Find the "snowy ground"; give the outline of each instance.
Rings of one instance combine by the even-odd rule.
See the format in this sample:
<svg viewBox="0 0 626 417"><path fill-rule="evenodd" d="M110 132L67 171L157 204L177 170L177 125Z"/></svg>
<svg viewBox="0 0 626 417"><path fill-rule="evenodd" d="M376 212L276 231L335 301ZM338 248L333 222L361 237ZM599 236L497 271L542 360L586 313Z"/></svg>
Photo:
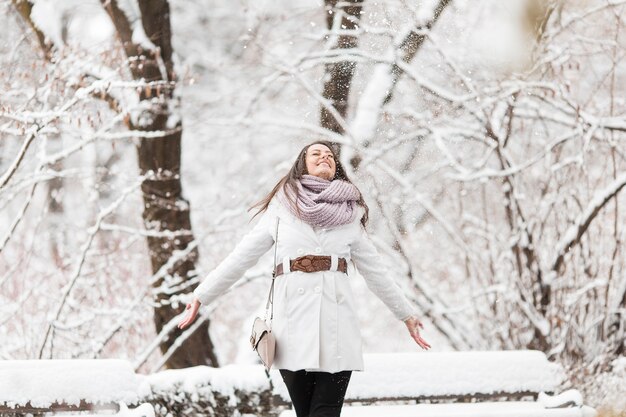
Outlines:
<svg viewBox="0 0 626 417"><path fill-rule="evenodd" d="M609 417L626 417L626 358L619 358L613 362L614 367L612 371L598 375L594 378L589 378L586 383L577 388L582 392L588 403L600 411L601 415Z"/></svg>

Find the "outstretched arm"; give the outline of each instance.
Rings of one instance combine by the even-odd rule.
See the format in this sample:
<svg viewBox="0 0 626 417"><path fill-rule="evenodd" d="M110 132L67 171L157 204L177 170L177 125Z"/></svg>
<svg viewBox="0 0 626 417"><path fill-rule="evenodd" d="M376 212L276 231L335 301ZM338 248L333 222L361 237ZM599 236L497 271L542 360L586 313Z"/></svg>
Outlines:
<svg viewBox="0 0 626 417"><path fill-rule="evenodd" d="M193 301L186 306L188 313L178 326L181 329L186 327L194 321L201 304L208 305L235 283L247 270L255 264L261 256L271 248L274 243L274 239L270 231L269 223L275 218L266 211L253 229L246 234L233 250L214 270L210 272L193 292L195 297Z"/></svg>
<svg viewBox="0 0 626 417"><path fill-rule="evenodd" d="M359 237L351 246L351 256L358 270L364 278L369 289L389 308L396 318L403 321L406 325L412 337L421 348L426 349L431 347L419 334L419 329L423 328L423 324L418 320L414 309L404 295L399 287L388 274L379 254L374 245L369 238L365 230L361 228L361 233Z"/></svg>

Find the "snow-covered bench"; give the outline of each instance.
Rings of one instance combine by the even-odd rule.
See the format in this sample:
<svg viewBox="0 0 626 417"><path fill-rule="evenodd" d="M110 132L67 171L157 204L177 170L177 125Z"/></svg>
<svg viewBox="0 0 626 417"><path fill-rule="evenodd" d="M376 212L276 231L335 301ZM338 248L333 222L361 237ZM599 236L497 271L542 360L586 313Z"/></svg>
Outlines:
<svg viewBox="0 0 626 417"><path fill-rule="evenodd" d="M559 365L549 362L541 351L498 351L474 352L437 352L378 354L365 355L365 372L354 372L346 394L346 404L341 417L462 417L592 417L596 411L583 405L581 396L575 389L556 396L547 395L555 393L565 377L563 369ZM280 374L273 372L275 390L282 399L289 401L285 386L278 381ZM282 412L281 417L296 416L292 411ZM403 405L384 405L385 402L403 402Z"/></svg>
<svg viewBox="0 0 626 417"><path fill-rule="evenodd" d="M558 391L565 376L561 367L548 361L543 353L534 351L507 351L503 352L434 352L375 354L365 355L365 372L354 372L350 383L342 417L536 417L592 417L596 411L584 406L580 394L573 390L554 397L547 395ZM169 370L149 375L136 375L130 363L120 360L35 360L29 361L0 361L0 413L33 413L49 411L64 411L120 409L117 416L150 417L154 415L207 415L223 417L235 415L275 416L290 405L288 394L278 370L271 370L271 385L261 365L231 365L220 368L201 366L178 370ZM280 417L294 416L292 411L284 411ZM126 406L137 407L127 411Z"/></svg>
<svg viewBox="0 0 626 417"><path fill-rule="evenodd" d="M110 360L22 360L0 361L0 416L4 413L39 413L49 411L82 411L107 410L124 411L123 415L128 415L125 405L138 405L150 392L150 386L141 375L137 375L129 362L122 360ZM150 404L145 404L133 415L149 417L155 415Z"/></svg>

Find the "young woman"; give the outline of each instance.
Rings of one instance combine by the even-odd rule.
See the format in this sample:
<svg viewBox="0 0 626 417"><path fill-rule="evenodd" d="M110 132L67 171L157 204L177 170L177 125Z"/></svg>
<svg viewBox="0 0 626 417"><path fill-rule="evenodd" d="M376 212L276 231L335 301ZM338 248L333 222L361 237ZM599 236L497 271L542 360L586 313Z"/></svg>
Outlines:
<svg viewBox="0 0 626 417"><path fill-rule="evenodd" d="M194 321L201 304L208 305L232 285L274 245L274 235L278 221L277 257L278 261L274 293L274 315L272 331L276 339L274 366L280 370L298 417L339 416L352 371L363 371L362 345L355 309L355 302L347 273L347 262L352 260L371 291L381 299L397 318L405 323L411 336L422 349L431 347L420 335L419 328L423 326L414 313L414 309L388 274L365 230L368 214L368 209L359 190L348 179L329 142L317 141L303 148L290 171L257 206L262 215L259 221L217 268L212 271L194 291L195 299L186 306L188 312L178 327L183 329Z"/></svg>

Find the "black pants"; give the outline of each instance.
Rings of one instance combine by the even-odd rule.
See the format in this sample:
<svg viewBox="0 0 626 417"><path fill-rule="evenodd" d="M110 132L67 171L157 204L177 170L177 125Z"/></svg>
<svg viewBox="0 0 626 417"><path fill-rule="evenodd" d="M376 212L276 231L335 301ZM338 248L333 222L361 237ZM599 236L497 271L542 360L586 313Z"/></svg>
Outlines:
<svg viewBox="0 0 626 417"><path fill-rule="evenodd" d="M297 417L339 417L352 371L342 371L337 373L319 372L308 372L304 370L292 371L281 369L280 372L288 390Z"/></svg>

